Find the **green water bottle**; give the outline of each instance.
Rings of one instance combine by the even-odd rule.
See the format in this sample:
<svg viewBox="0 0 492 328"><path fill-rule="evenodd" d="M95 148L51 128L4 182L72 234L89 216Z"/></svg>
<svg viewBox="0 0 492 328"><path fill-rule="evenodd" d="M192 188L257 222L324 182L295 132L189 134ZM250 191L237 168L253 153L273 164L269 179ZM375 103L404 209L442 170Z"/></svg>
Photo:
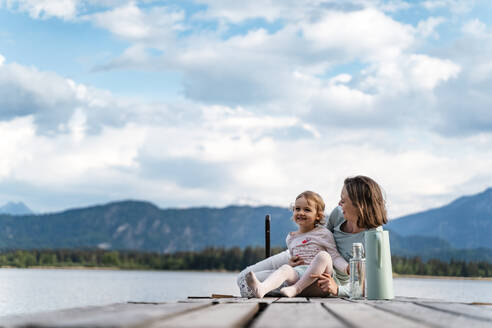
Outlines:
<svg viewBox="0 0 492 328"><path fill-rule="evenodd" d="M391 254L390 250L389 233L388 231L383 231L382 227L371 230L365 231L366 263L366 295L367 299L393 299L394 297L392 273Z"/></svg>

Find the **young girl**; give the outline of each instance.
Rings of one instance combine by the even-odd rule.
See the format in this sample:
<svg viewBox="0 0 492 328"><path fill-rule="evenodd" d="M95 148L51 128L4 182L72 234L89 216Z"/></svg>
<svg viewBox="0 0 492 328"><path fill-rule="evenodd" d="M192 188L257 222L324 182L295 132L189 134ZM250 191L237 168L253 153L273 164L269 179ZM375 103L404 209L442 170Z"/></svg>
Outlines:
<svg viewBox="0 0 492 328"><path fill-rule="evenodd" d="M287 235L286 242L291 256L298 256L303 260L306 265L300 265L295 267L285 264L270 275L265 281L260 282L252 271L246 275L246 281L248 285L252 290L256 297L261 298L270 291L279 287L286 281L290 286L279 289L280 293L288 297L293 297L297 295L317 279L310 276L313 275L320 275L323 273L332 274L334 265L338 270L348 272L349 265L338 252L335 243L332 233L324 227L324 211L325 205L320 195L311 191L306 191L297 196L293 210L293 220L299 227L298 231L291 232Z"/></svg>

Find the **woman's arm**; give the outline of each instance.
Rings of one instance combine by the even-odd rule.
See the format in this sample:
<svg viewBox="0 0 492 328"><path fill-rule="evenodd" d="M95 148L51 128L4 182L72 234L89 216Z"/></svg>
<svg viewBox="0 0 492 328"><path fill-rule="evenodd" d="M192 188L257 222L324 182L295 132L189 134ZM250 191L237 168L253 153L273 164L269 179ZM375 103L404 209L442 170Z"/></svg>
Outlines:
<svg viewBox="0 0 492 328"><path fill-rule="evenodd" d="M335 245L335 240L332 233L326 229L322 230L322 237L321 241L322 245L330 255L332 259L334 267L338 270L347 274L349 269L348 263L341 255L338 251Z"/></svg>
<svg viewBox="0 0 492 328"><path fill-rule="evenodd" d="M320 275L313 275L312 277L318 278L317 283L319 287L322 291L331 295L342 297L350 296L349 295L350 288L349 285L338 285L334 278L328 274L324 273Z"/></svg>
<svg viewBox="0 0 492 328"><path fill-rule="evenodd" d="M338 291L339 287L331 275L327 273L323 273L320 275L313 275L310 277L317 278L317 283L319 287L322 291L327 293L330 295L338 296L339 292Z"/></svg>

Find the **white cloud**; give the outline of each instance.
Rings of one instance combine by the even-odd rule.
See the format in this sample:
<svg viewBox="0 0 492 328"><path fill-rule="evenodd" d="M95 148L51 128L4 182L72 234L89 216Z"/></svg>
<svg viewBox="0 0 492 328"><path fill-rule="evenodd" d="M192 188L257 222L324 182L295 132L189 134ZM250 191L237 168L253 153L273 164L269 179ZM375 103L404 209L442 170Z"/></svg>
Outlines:
<svg viewBox="0 0 492 328"><path fill-rule="evenodd" d="M359 113L363 111L371 110L374 100L374 96L365 93L355 89L352 89L344 85L328 85L328 86L320 88L315 96L317 103L324 104L324 108L331 108L333 112L340 111L354 111Z"/></svg>
<svg viewBox="0 0 492 328"><path fill-rule="evenodd" d="M404 0L396 0L384 1L374 0L374 5L380 10L387 12L397 12L401 10L406 10L412 7L412 5L408 2Z"/></svg>
<svg viewBox="0 0 492 328"><path fill-rule="evenodd" d="M347 83L351 81L352 80L352 76L348 74L340 74L330 79L330 82L334 84L339 83Z"/></svg>
<svg viewBox="0 0 492 328"><path fill-rule="evenodd" d="M18 116L33 115L38 119L49 125L52 121L62 121L72 114L66 111L65 106L74 103L74 94L72 89L65 79L53 73L47 72L41 72L34 68L30 68L14 63L0 66L0 102L1 106L0 113L0 117L4 119L10 119ZM36 115L41 112L45 115Z"/></svg>
<svg viewBox="0 0 492 328"><path fill-rule="evenodd" d="M15 181L42 189L44 194L56 193L65 194L93 195L87 202L91 205L96 197L99 202L131 197L150 200L162 206L227 205L242 199L255 204L271 204L287 206L295 195L306 188L321 192L329 207L336 205L344 176L364 174L374 177L386 189L392 217L442 204L459 194L459 188L476 177L486 175L491 164L492 134L484 134L478 139L442 138L431 132L405 134L396 127L389 129L353 129L350 122L327 130L321 130L309 125L299 116L260 114L242 107L208 106L188 102L188 106L199 106L199 120L180 121L179 123L156 121L152 117L113 127L105 126L96 134L87 134L88 113L86 107L74 107L65 126L65 132L49 136L39 135L37 125L32 115L0 122L0 133L7 137L0 144L0 152L6 155L0 163L0 181ZM340 97L350 78L342 75L321 85L321 89L333 90L333 97ZM73 98L87 100L86 88L71 82ZM35 204L38 209L52 209L37 197L27 202ZM466 149L471 142L479 153L468 148L459 158L454 157L455 149ZM277 135L294 129L294 138ZM414 58L435 65L432 58ZM139 113L145 104L140 104L133 110ZM469 187L472 192L485 183ZM332 100L334 105L343 104L342 100ZM57 83L65 84L67 80L57 79ZM70 201L80 206L80 199ZM299 130L305 133L301 138Z"/></svg>
<svg viewBox="0 0 492 328"><path fill-rule="evenodd" d="M144 139L145 133L144 129L129 125L119 129L105 128L100 134L86 137L80 127L83 123L83 118L76 117L82 115L76 112L70 126L71 130L69 134L62 134L55 136L40 136L35 133L36 127L31 117L22 118L3 122L0 128L3 135L11 135L9 142L0 144L0 150L5 154L9 155L2 163L0 169L3 179L13 179L35 185L41 185L50 188L57 188L62 187L67 188L76 183L80 183L90 171L104 170L113 168L134 167L138 149Z"/></svg>
<svg viewBox="0 0 492 328"><path fill-rule="evenodd" d="M286 20L292 22L297 22L317 15L318 12L327 9L331 9L343 11L351 11L366 8L372 8L386 12L395 12L412 7L408 2L401 0L352 0L348 1L328 0L286 0L282 1L262 0L258 0L253 2L247 1L209 0L198 0L195 2L207 5L207 10L197 15L200 18L223 20L235 24L243 22L249 19L262 18L269 22L273 22L277 20Z"/></svg>
<svg viewBox="0 0 492 328"><path fill-rule="evenodd" d="M451 55L463 63L466 68L466 76L474 86L480 88L480 85L484 85L485 89L492 78L492 61L490 55L492 52L492 47L490 46L492 39L492 33L483 22L477 19L473 19L464 23L462 27L463 37L456 43L456 47L453 51Z"/></svg>
<svg viewBox="0 0 492 328"><path fill-rule="evenodd" d="M426 55L411 55L409 58L408 64L411 77L414 83L415 88L419 88L430 90L434 89L439 83L444 82L451 78L456 78L461 70L460 66L449 60L444 60L430 57Z"/></svg>
<svg viewBox="0 0 492 328"><path fill-rule="evenodd" d="M35 128L32 123L32 117L26 117L22 118L17 118L10 121L0 121L0 134L3 136L0 139L0 150L2 154L2 158L0 161L0 178L4 178L9 175L19 162L30 159L31 157L30 153L26 150L26 145L35 137Z"/></svg>
<svg viewBox="0 0 492 328"><path fill-rule="evenodd" d="M282 16L282 12L289 3L276 3L275 1L267 0L262 0L254 2L244 1L234 1L220 0L216 1L202 0L197 0L197 3L207 4L207 12L199 15L203 17L212 19L221 18L234 23L238 23L251 18L263 17L268 21L274 21Z"/></svg>
<svg viewBox="0 0 492 328"><path fill-rule="evenodd" d="M152 62L147 52L145 45L140 44L135 44L127 48L118 58L111 60L111 62L106 64L96 66L93 71L97 72L101 72L107 70L112 70L121 68L124 69L132 68L133 69L146 68L150 66Z"/></svg>
<svg viewBox="0 0 492 328"><path fill-rule="evenodd" d="M353 108L362 107L366 109L371 107L374 91L395 95L415 88L424 90L433 89L438 83L447 80L451 63L435 59L429 73L421 71L425 64L423 58L410 52L416 44L416 35L430 35L443 20L442 18L431 18L421 23L417 29L394 20L377 10L377 2L357 2L367 9L346 11L320 10L315 20L308 16L291 25L287 24L277 32L271 34L264 29L252 29L243 35L237 35L224 40L212 34L197 34L180 40L169 36L152 38L148 35L158 35L154 17L147 11L143 11L133 3L105 13L93 15L91 19L101 24L117 35L135 41L121 56L102 68L107 69L130 67L134 68L179 70L183 75L185 96L193 100L211 104L240 105L261 104L284 111L300 114L310 112L309 106L326 102L327 106L322 107ZM326 86L317 76L339 63L355 60L371 65L362 74L362 80L354 78L351 86ZM170 40L161 59L150 58L145 50L147 46L160 47L158 40ZM172 24L179 24L183 16L177 15ZM234 10L244 9L241 4L234 4ZM419 84L412 81L420 79L425 83ZM166 31L173 31L172 26L167 26ZM311 1L310 6L320 5ZM214 10L211 4L208 10ZM256 12L252 8L251 15Z"/></svg>
<svg viewBox="0 0 492 328"><path fill-rule="evenodd" d="M422 6L427 9L432 10L438 8L446 7L448 5L449 1L447 0L427 0L429 1L424 1L422 2Z"/></svg>
<svg viewBox="0 0 492 328"><path fill-rule="evenodd" d="M432 92L438 85L458 76L461 70L460 66L447 59L434 58L426 55L418 54L402 56L391 61L376 64L367 70L366 76L361 85L364 90L376 90L380 97L384 98L416 92ZM422 97L426 97L425 93Z"/></svg>
<svg viewBox="0 0 492 328"><path fill-rule="evenodd" d="M364 10L346 13L340 12L327 12L319 21L312 23L303 23L301 27L304 37L311 42L313 47L320 49L332 51L339 51L353 58L360 58L361 60L382 61L391 59L398 56L414 42L413 29L411 26L402 24L393 20L382 13L374 9L366 9Z"/></svg>
<svg viewBox="0 0 492 328"><path fill-rule="evenodd" d="M87 119L85 114L83 108L77 108L72 116L72 117L68 123L68 128L71 133L73 137L74 141L78 142L83 140L86 134L87 127L86 124Z"/></svg>
<svg viewBox="0 0 492 328"><path fill-rule="evenodd" d="M492 59L488 59L490 60L484 60L478 63L471 69L470 70L470 80L475 83L481 83L490 81L492 77Z"/></svg>
<svg viewBox="0 0 492 328"><path fill-rule="evenodd" d="M487 28L485 24L478 19L474 19L472 20L467 22L462 26L462 30L465 34L469 34L473 37L477 37L479 38L486 37L490 34L487 33Z"/></svg>
<svg viewBox="0 0 492 328"><path fill-rule="evenodd" d="M108 30L117 36L132 41L149 43L153 46L166 49L170 46L166 44L174 38L174 32L182 30L184 28L182 24L184 17L184 11L180 10L172 10L166 7L153 7L147 10L140 9L135 2L129 2L128 4L106 11L84 16L84 18L93 21L96 25Z"/></svg>
<svg viewBox="0 0 492 328"><path fill-rule="evenodd" d="M122 126L129 122L145 119L150 116L156 121L161 121L165 118L171 120L172 114L167 106L162 104L143 105L138 100L136 104L132 99L119 99L113 96L109 91L97 89L93 87L80 84L51 72L40 71L33 67L28 67L14 63L0 65L0 119L9 120L18 117L31 116L35 121L38 131L44 134L50 134L65 133L75 112L83 113L86 132L95 133L105 126Z"/></svg>
<svg viewBox="0 0 492 328"><path fill-rule="evenodd" d="M427 19L419 22L417 26L417 30L423 37L427 37L431 36L435 39L439 39L439 34L435 31L436 27L437 27L446 21L446 19L442 17L430 17Z"/></svg>
<svg viewBox="0 0 492 328"><path fill-rule="evenodd" d="M476 0L427 0L420 3L423 7L429 10L443 9L447 9L456 14L461 14L469 12L475 4Z"/></svg>
<svg viewBox="0 0 492 328"><path fill-rule="evenodd" d="M129 0L0 0L0 7L4 6L8 9L14 11L24 12L34 19L41 19L58 18L67 21L76 21L82 13L90 9L98 8L97 9L122 5L129 2Z"/></svg>
<svg viewBox="0 0 492 328"><path fill-rule="evenodd" d="M128 5L106 12L94 14L92 17L96 24L105 28L119 36L130 39L140 39L148 37L150 34L150 29L144 19L145 18L140 9L133 3L129 3Z"/></svg>
<svg viewBox="0 0 492 328"><path fill-rule="evenodd" d="M65 206L104 201L131 197L151 200L162 206L227 205L241 199L256 204L288 205L301 190L312 189L321 192L330 207L337 203L343 178L357 173L372 176L386 189L392 216L420 210L445 203L464 191L472 193L491 184L492 117L490 113L492 78L490 34L485 23L473 18L464 24L459 41L438 40L430 46L428 38L438 39L437 28L457 23L448 16L426 18L415 27L390 14L396 10L407 10L411 4L401 1L276 1L259 2L201 1L209 7L191 16L177 4L163 8L159 2L83 1L74 3L74 11L43 7L44 2L22 2L34 18L58 17L78 23L90 22L129 44L118 57L99 66L98 75L112 69L174 70L182 75L184 94L173 103L148 103L134 99L124 99L61 75L8 61L0 54L0 132L4 138L0 143L0 181L3 190L33 190L27 203L41 209L58 209L49 199L71 197ZM429 10L451 2L424 2ZM250 18L264 18L260 25ZM201 24L208 27L195 30Z"/></svg>
<svg viewBox="0 0 492 328"><path fill-rule="evenodd" d="M60 18L66 20L71 20L76 16L78 7L82 1L78 0L55 0L57 1L49 0L6 0L6 4L7 8L19 10L28 13L31 17L36 19L40 18L45 19L52 17Z"/></svg>

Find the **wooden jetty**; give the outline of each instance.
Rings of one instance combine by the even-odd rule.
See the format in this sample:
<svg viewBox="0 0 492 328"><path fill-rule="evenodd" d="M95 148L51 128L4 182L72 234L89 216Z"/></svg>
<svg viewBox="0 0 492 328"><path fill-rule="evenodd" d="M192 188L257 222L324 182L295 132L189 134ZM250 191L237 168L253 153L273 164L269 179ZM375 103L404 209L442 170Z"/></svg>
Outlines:
<svg viewBox="0 0 492 328"><path fill-rule="evenodd" d="M492 327L492 303L463 303L419 298L399 297L390 301L349 300L342 298L278 298L250 299L213 295L213 297L191 297L182 301L166 303L143 303L133 302L69 309L29 315L11 316L0 318L0 327L120 327L143 328L179 327L335 327L457 327Z"/></svg>

